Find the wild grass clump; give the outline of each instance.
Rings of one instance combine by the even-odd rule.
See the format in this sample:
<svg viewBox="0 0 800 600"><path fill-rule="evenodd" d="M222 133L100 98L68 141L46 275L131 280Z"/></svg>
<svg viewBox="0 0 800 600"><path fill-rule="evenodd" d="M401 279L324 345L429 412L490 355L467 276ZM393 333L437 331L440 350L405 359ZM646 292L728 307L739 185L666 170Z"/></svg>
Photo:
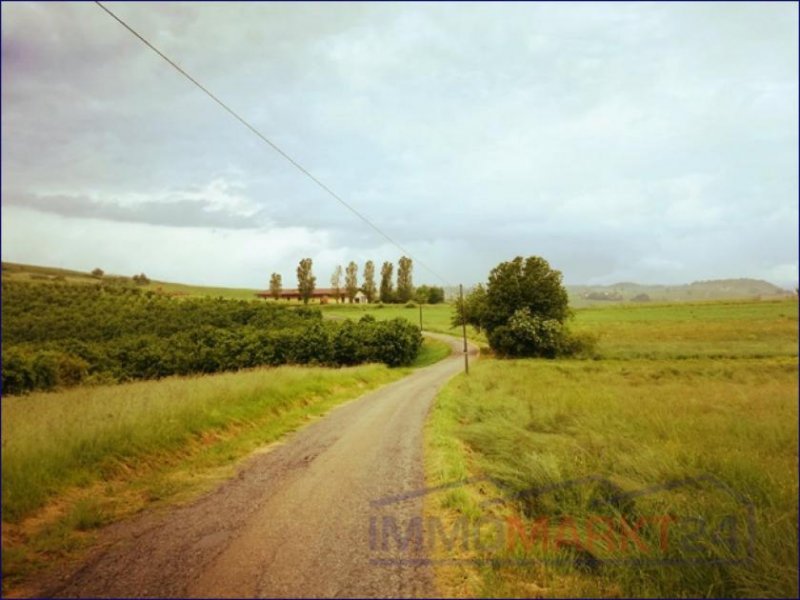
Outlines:
<svg viewBox="0 0 800 600"><path fill-rule="evenodd" d="M34 393L26 396L4 397L2 404L2 504L4 521L17 521L43 505L48 498L70 486L87 485L100 479L111 478L137 464L138 459L170 455L209 431L222 431L231 426L246 428L297 408L313 408L359 395L365 390L403 375L378 364L340 369L289 366L221 375L73 389L57 393Z"/></svg>

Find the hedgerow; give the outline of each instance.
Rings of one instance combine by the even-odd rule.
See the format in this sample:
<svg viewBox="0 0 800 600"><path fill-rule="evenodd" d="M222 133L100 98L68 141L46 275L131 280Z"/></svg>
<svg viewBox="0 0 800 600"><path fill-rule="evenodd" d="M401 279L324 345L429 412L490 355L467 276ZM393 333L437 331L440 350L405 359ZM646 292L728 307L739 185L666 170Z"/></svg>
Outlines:
<svg viewBox="0 0 800 600"><path fill-rule="evenodd" d="M2 288L2 391L11 394L73 386L85 382L117 382L287 364L309 364L337 366L379 361L393 367L412 363L423 341L417 328L404 319L378 322L368 316L359 321L323 321L320 310L306 307L294 308L256 301L235 301L220 299L180 299L118 286L37 285L24 282L4 282Z"/></svg>

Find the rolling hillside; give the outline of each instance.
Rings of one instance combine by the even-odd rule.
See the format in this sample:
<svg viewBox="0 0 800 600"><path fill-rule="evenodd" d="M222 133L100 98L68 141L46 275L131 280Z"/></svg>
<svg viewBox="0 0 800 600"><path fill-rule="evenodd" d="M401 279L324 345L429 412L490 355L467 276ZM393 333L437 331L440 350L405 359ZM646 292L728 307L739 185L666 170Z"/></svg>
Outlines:
<svg viewBox="0 0 800 600"><path fill-rule="evenodd" d="M139 287L144 290L156 291L172 296L203 297L216 297L251 300L258 290L250 289L193 285L152 280L148 283L143 285L137 285L131 277L111 274L106 274L101 277L97 277L88 272L56 268L21 264L17 263L2 262L2 276L3 280L40 282L39 283L63 282L84 285L98 285L101 281Z"/></svg>
<svg viewBox="0 0 800 600"><path fill-rule="evenodd" d="M744 299L773 299L792 296L794 292L779 287L763 280L741 278L700 281L679 285L640 284L633 282L622 282L610 285L566 285L572 307L580 307L618 302L639 302L643 301L662 302L693 302L705 300ZM2 279L30 281L45 283L58 281L63 282L98 285L99 281L114 282L124 285L136 285L131 276L106 274L101 278L80 271L7 262L2 262ZM146 290L159 291L168 295L193 297L206 296L239 299L252 299L259 289L206 286L151 280L148 284L139 286ZM458 296L458 288L445 287L447 301L455 301Z"/></svg>
<svg viewBox="0 0 800 600"><path fill-rule="evenodd" d="M605 286L594 286L580 285L566 286L570 297L570 304L576 307L613 302L693 302L705 300L744 299L770 299L793 296L791 292L763 280L741 278L700 281L679 285L648 285L631 282L622 282Z"/></svg>

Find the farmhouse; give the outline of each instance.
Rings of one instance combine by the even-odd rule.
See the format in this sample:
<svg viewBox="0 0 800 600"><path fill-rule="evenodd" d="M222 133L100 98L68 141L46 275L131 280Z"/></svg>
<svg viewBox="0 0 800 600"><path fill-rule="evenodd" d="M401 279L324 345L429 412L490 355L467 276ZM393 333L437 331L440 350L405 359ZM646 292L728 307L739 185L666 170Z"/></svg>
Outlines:
<svg viewBox="0 0 800 600"><path fill-rule="evenodd" d="M331 302L347 302L348 298L344 289L340 289L338 293L336 289L332 288L315 288L310 297L310 301L317 301L321 304L325 304ZM298 301L302 301L302 296L298 289L286 289L281 291L279 299L290 301L294 300ZM353 302L358 304L367 303L367 298L365 294L359 290L354 297ZM269 299L273 297L270 291L263 291L256 294L259 298Z"/></svg>

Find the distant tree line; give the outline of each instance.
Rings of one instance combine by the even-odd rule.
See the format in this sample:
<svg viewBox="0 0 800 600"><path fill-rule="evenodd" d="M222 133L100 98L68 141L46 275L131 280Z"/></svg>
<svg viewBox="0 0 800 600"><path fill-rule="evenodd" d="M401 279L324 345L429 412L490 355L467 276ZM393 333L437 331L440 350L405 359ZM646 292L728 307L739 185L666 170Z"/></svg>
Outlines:
<svg viewBox="0 0 800 600"><path fill-rule="evenodd" d="M337 265L330 279L331 289L337 303L344 297L352 303L360 291L369 303L377 301L384 303L405 303L413 301L421 303L434 304L444 302L444 288L425 285L415 288L413 282L413 260L404 256L399 259L395 284L393 263L387 261L382 264L380 272L380 282L376 283L375 263L370 260L365 262L362 275L364 281L359 285L358 264L351 260L345 267ZM301 299L307 304L316 289L316 278L313 273L313 262L311 258L303 258L297 268L297 289ZM271 296L275 299L279 299L283 290L281 274L272 272L269 287Z"/></svg>
<svg viewBox="0 0 800 600"><path fill-rule="evenodd" d="M366 362L382 362L392 367L412 363L423 341L417 327L402 319L378 322L368 316L359 321L323 321L319 309L282 306L278 304L206 298L176 299L138 288L109 285L88 286L59 284L45 286L24 282L2 282L2 392L12 394L66 387L88 382L99 383L159 378L175 374L210 373L267 365L295 364L350 365Z"/></svg>

